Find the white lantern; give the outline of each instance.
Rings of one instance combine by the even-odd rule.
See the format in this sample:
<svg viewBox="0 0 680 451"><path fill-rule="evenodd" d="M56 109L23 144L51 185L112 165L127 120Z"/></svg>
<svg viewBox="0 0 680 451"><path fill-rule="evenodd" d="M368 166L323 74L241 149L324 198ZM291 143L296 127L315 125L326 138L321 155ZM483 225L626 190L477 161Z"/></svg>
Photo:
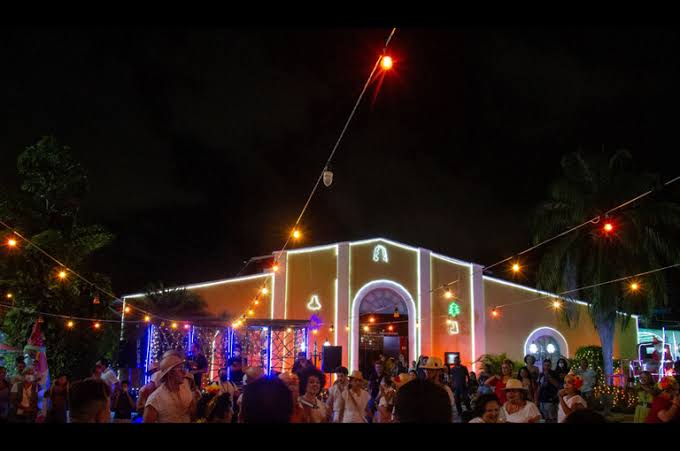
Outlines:
<svg viewBox="0 0 680 451"><path fill-rule="evenodd" d="M328 187L332 184L333 180L333 172L327 169L323 173L323 182L326 187Z"/></svg>

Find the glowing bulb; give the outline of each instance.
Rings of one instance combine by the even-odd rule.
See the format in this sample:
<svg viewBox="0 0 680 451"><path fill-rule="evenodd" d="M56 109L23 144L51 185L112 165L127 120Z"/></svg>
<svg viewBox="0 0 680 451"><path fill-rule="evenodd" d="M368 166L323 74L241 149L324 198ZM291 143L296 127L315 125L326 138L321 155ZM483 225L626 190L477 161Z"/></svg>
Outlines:
<svg viewBox="0 0 680 451"><path fill-rule="evenodd" d="M267 295L269 291L266 287L264 287L261 289L261 293L264 295Z"/></svg>
<svg viewBox="0 0 680 451"><path fill-rule="evenodd" d="M608 222L603 225L603 230L607 233L608 233L614 230L612 229L614 228L612 224Z"/></svg>
<svg viewBox="0 0 680 451"><path fill-rule="evenodd" d="M7 299L10 299L14 296L10 293L7 293L6 296Z"/></svg>
<svg viewBox="0 0 680 451"><path fill-rule="evenodd" d="M512 271L516 273L520 271L521 268L519 264L518 263L514 263L512 266Z"/></svg>
<svg viewBox="0 0 680 451"><path fill-rule="evenodd" d="M415 327L418 328L419 328L419 324L420 323L416 322Z"/></svg>
<svg viewBox="0 0 680 451"><path fill-rule="evenodd" d="M556 349L554 345L551 343L549 343L546 348L546 349L550 354L554 353Z"/></svg>
<svg viewBox="0 0 680 451"><path fill-rule="evenodd" d="M101 326L99 322L95 322L94 324L94 328L97 329L99 329Z"/></svg>
<svg viewBox="0 0 680 451"><path fill-rule="evenodd" d="M188 330L190 328L189 324L184 324L184 326L183 326L185 330Z"/></svg>
<svg viewBox="0 0 680 451"><path fill-rule="evenodd" d="M349 325L348 327L347 325L345 328L346 331L349 331L350 329Z"/></svg>
<svg viewBox="0 0 680 451"><path fill-rule="evenodd" d="M444 296L446 299L450 299L453 298L453 293L449 290L447 289L444 294Z"/></svg>
<svg viewBox="0 0 680 451"><path fill-rule="evenodd" d="M275 273L276 272L279 270L279 266L280 265L277 264L273 265L272 269Z"/></svg>
<svg viewBox="0 0 680 451"><path fill-rule="evenodd" d="M452 321L451 319L447 319L446 322L449 326L452 322Z"/></svg>
<svg viewBox="0 0 680 451"><path fill-rule="evenodd" d="M363 328L364 331L367 332L369 331L369 328L366 324Z"/></svg>
<svg viewBox="0 0 680 451"><path fill-rule="evenodd" d="M553 306L556 310L557 309L561 307L561 303L558 301L553 301Z"/></svg>
<svg viewBox="0 0 680 451"><path fill-rule="evenodd" d="M292 232L292 236L295 240L299 240L301 237L301 233L298 229L294 229Z"/></svg>
<svg viewBox="0 0 680 451"><path fill-rule="evenodd" d="M393 331L393 326L391 325L389 325L388 328L389 331Z"/></svg>
<svg viewBox="0 0 680 451"><path fill-rule="evenodd" d="M334 331L334 327L332 325L329 327L329 331L332 333Z"/></svg>
<svg viewBox="0 0 680 451"><path fill-rule="evenodd" d="M126 306L124 310L125 312L126 313L130 313L131 309L129 306Z"/></svg>
<svg viewBox="0 0 680 451"><path fill-rule="evenodd" d="M150 320L150 316L146 315L144 318L145 323L146 322L149 322Z"/></svg>
<svg viewBox="0 0 680 451"><path fill-rule="evenodd" d="M493 317L497 317L499 314L497 310L495 309L493 309L491 313Z"/></svg>
<svg viewBox="0 0 680 451"><path fill-rule="evenodd" d="M314 335L317 335L318 331L317 329L314 329L313 332Z"/></svg>
<svg viewBox="0 0 680 451"><path fill-rule="evenodd" d="M390 70L393 66L393 61L391 57L389 56L383 56L383 58L381 60L381 67L385 70Z"/></svg>
<svg viewBox="0 0 680 451"><path fill-rule="evenodd" d="M248 311L248 314L251 316L255 315L254 314L254 312L252 309Z"/></svg>
<svg viewBox="0 0 680 451"><path fill-rule="evenodd" d="M68 276L67 275L66 271L63 271L63 270L58 273L58 277L63 280L64 279Z"/></svg>
<svg viewBox="0 0 680 451"><path fill-rule="evenodd" d="M630 290L633 291L637 291L639 288L639 284L635 282L634 282L630 284Z"/></svg>
<svg viewBox="0 0 680 451"><path fill-rule="evenodd" d="M286 330L288 333L292 332L292 329L291 328L287 328Z"/></svg>
<svg viewBox="0 0 680 451"><path fill-rule="evenodd" d="M15 247L17 245L17 241L15 239L11 238L9 240L8 238L7 244L9 248Z"/></svg>
<svg viewBox="0 0 680 451"><path fill-rule="evenodd" d="M69 328L73 328L74 326L74 322L72 321L68 321L67 323L67 327Z"/></svg>
<svg viewBox="0 0 680 451"><path fill-rule="evenodd" d="M371 316L369 319L370 324L371 323L374 323L375 322L375 318Z"/></svg>
<svg viewBox="0 0 680 451"><path fill-rule="evenodd" d="M175 322L174 322L171 324L171 328L176 329L178 326L179 325Z"/></svg>
<svg viewBox="0 0 680 451"><path fill-rule="evenodd" d="M529 347L529 349L530 353L535 354L538 352L538 348L536 344L534 343L532 343Z"/></svg>

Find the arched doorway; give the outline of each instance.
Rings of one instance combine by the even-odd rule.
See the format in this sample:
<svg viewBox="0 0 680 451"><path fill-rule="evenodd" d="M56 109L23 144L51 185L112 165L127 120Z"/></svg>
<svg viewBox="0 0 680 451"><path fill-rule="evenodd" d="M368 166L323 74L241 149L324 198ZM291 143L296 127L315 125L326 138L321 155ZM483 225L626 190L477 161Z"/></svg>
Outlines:
<svg viewBox="0 0 680 451"><path fill-rule="evenodd" d="M568 345L563 335L555 329L548 327L543 327L534 330L527 338L524 345L524 355L528 354L535 357L539 368L543 359L550 358L555 368L557 360L561 357L569 357L569 352Z"/></svg>
<svg viewBox="0 0 680 451"><path fill-rule="evenodd" d="M416 306L408 291L398 283L386 280L381 280L368 283L358 291L352 303L350 353L350 366L363 372L366 378L373 361L381 354L397 357L402 352L409 363L416 358Z"/></svg>

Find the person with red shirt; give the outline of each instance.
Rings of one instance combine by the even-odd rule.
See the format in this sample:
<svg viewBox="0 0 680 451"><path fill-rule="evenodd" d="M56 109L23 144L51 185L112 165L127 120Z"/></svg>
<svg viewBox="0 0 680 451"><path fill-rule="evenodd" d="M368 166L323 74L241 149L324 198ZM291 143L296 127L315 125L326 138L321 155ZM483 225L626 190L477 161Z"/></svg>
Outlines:
<svg viewBox="0 0 680 451"><path fill-rule="evenodd" d="M506 401L505 387L508 380L512 378L513 368L514 370L514 365L512 361L507 359L502 362L501 367L501 375L494 375L488 378L485 383L486 385L491 386L495 388L495 393L499 400L501 407Z"/></svg>
<svg viewBox="0 0 680 451"><path fill-rule="evenodd" d="M661 390L660 394L654 398L651 408L645 423L680 423L680 398L678 382L671 376L667 376L662 378L658 385Z"/></svg>

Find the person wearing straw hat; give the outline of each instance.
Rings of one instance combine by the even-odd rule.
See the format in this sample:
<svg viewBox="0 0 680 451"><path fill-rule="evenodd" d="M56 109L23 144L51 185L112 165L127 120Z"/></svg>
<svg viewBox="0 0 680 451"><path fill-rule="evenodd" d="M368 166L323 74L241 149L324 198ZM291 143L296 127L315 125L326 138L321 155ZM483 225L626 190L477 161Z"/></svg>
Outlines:
<svg viewBox="0 0 680 451"><path fill-rule="evenodd" d="M520 380L512 378L507 381L504 388L507 401L501 408L501 414L505 417L505 421L509 423L535 423L540 421L541 415L536 405L532 402L527 400L528 390Z"/></svg>
<svg viewBox="0 0 680 451"><path fill-rule="evenodd" d="M350 374L350 384L348 390L344 391L342 395L342 401L340 409L339 420L340 423L368 423L367 417L372 418L372 413L369 407L370 396L368 392L363 388L366 382L361 371L355 370Z"/></svg>
<svg viewBox="0 0 680 451"><path fill-rule="evenodd" d="M141 387L138 393L138 396L136 408L138 416L141 418L143 415L146 403L150 395L157 389L160 384L158 377L159 373L158 372L160 368L159 362L154 361L151 366L147 372L147 376L151 376L151 377L148 383Z"/></svg>
<svg viewBox="0 0 680 451"><path fill-rule="evenodd" d="M441 382L441 378L442 372L445 368L442 359L438 357L428 357L424 364L420 367L425 370L426 380L433 382L445 390L449 398L452 408L455 408L455 399L452 390L446 385Z"/></svg>
<svg viewBox="0 0 680 451"><path fill-rule="evenodd" d="M144 423L189 423L196 412L196 401L188 384L185 380L184 359L175 354L171 354L161 360L158 379L160 380L160 387L153 392L147 400L144 412Z"/></svg>

